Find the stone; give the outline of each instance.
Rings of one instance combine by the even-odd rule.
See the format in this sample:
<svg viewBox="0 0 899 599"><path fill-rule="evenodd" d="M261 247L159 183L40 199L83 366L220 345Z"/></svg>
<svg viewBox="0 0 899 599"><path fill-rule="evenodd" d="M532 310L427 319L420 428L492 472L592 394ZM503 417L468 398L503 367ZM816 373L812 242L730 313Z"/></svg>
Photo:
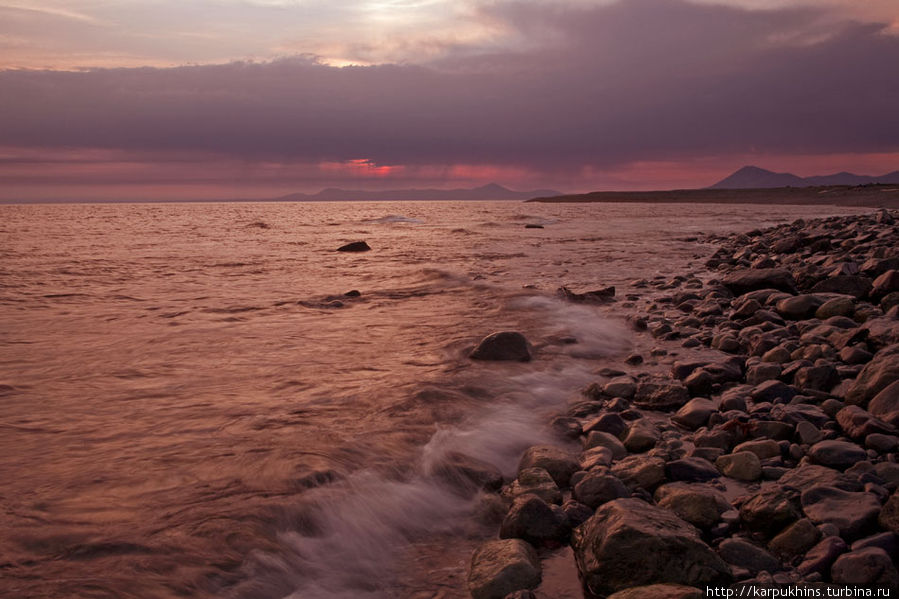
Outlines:
<svg viewBox="0 0 899 599"><path fill-rule="evenodd" d="M854 551L870 547L876 547L882 549L891 555L899 555L899 535L892 532L884 532L858 540L851 545L851 550Z"/></svg>
<svg viewBox="0 0 899 599"><path fill-rule="evenodd" d="M639 455L628 457L613 465L611 472L617 477L631 490L641 488L650 491L665 480L665 462L660 458Z"/></svg>
<svg viewBox="0 0 899 599"><path fill-rule="evenodd" d="M363 252L371 250L371 247L364 241L355 241L344 245L337 248L337 251L344 252Z"/></svg>
<svg viewBox="0 0 899 599"><path fill-rule="evenodd" d="M733 448L733 453L748 451L753 453L761 460L781 456L780 446L776 441L769 439L757 439L744 442Z"/></svg>
<svg viewBox="0 0 899 599"><path fill-rule="evenodd" d="M610 450L614 460L620 460L627 456L627 450L618 437L609 433L594 430L588 434L585 444L585 449L592 449L598 447L604 447Z"/></svg>
<svg viewBox="0 0 899 599"><path fill-rule="evenodd" d="M829 523L835 525L839 530L840 536L845 539L855 539L864 531L874 526L881 508L880 503L876 496L870 493L845 491L834 487L820 485L809 488L801 494L801 502L803 510L807 517L817 524Z"/></svg>
<svg viewBox="0 0 899 599"><path fill-rule="evenodd" d="M530 468L542 468L547 471L553 480L560 488L567 487L572 474L581 468L576 459L566 451L552 445L536 445L528 448L519 460L518 471Z"/></svg>
<svg viewBox="0 0 899 599"><path fill-rule="evenodd" d="M695 430L707 423L711 414L717 411L717 407L713 401L703 398L694 398L681 407L672 418L673 421L691 430Z"/></svg>
<svg viewBox="0 0 899 599"><path fill-rule="evenodd" d="M552 540L560 541L566 537L570 529L567 517L560 506L552 506L539 497L533 494L526 494L516 497L502 522L499 535L501 539L519 538L537 546L545 541Z"/></svg>
<svg viewBox="0 0 899 599"><path fill-rule="evenodd" d="M794 278L789 271L782 269L744 269L734 271L725 277L721 283L736 296L742 295L753 291L767 289L774 289L792 294L796 293L796 286Z"/></svg>
<svg viewBox="0 0 899 599"><path fill-rule="evenodd" d="M845 470L860 461L867 459L867 454L865 450L856 444L845 441L831 440L825 440L817 443L810 448L808 456L814 463L841 470Z"/></svg>
<svg viewBox="0 0 899 599"><path fill-rule="evenodd" d="M830 365L824 364L824 365L805 367L798 369L794 376L794 385L801 389L821 391L830 391L834 386L840 382L840 378L836 369Z"/></svg>
<svg viewBox="0 0 899 599"><path fill-rule="evenodd" d="M875 433L873 433L866 436L864 441L866 449L871 449L879 453L886 454L886 453L895 452L899 447L899 436Z"/></svg>
<svg viewBox="0 0 899 599"><path fill-rule="evenodd" d="M469 355L471 359L490 361L517 361L524 362L532 360L527 340L521 333L514 331L502 331L487 335Z"/></svg>
<svg viewBox="0 0 899 599"><path fill-rule="evenodd" d="M849 550L847 545L839 536L830 536L824 538L807 552L803 560L796 569L801 575L806 576L813 573L824 573L828 572L833 564L839 556Z"/></svg>
<svg viewBox="0 0 899 599"><path fill-rule="evenodd" d="M892 269L885 272L876 278L873 282L873 286L870 293L873 298L879 298L884 296L889 293L899 291L899 270Z"/></svg>
<svg viewBox="0 0 899 599"><path fill-rule="evenodd" d="M704 599L703 591L694 587L675 584L657 584L630 588L620 591L608 596L606 599Z"/></svg>
<svg viewBox="0 0 899 599"><path fill-rule="evenodd" d="M629 587L659 583L671 583L702 587L706 585L725 584L731 580L729 568L700 538L699 531L670 512L637 499L619 499L601 506L592 518L573 532L572 541L579 573L586 589L591 593L603 596Z"/></svg>
<svg viewBox="0 0 899 599"><path fill-rule="evenodd" d="M797 394L793 388L778 380L770 380L759 384L752 389L750 396L754 402L758 403L765 402L788 402Z"/></svg>
<svg viewBox="0 0 899 599"><path fill-rule="evenodd" d="M851 585L855 587L878 587L890 589L899 588L899 575L890 557L883 549L874 546L842 554L831 567L831 578L836 585Z"/></svg>
<svg viewBox="0 0 899 599"><path fill-rule="evenodd" d="M778 314L789 320L803 320L812 316L820 306L822 306L825 300L819 296L807 294L802 294L781 300L776 304L775 308Z"/></svg>
<svg viewBox="0 0 899 599"><path fill-rule="evenodd" d="M774 484L761 490L740 506L740 520L747 529L768 536L772 536L778 533L801 517L801 507L799 501L799 493L780 484Z"/></svg>
<svg viewBox="0 0 899 599"><path fill-rule="evenodd" d="M539 559L533 548L527 543L519 539L490 540L476 548L472 556L468 578L468 587L473 599L503 599L509 594L518 590L535 588L541 583L541 569Z"/></svg>
<svg viewBox="0 0 899 599"><path fill-rule="evenodd" d="M811 445L823 440L823 433L813 424L807 421L801 421L796 426L796 434L798 435L800 442L806 445Z"/></svg>
<svg viewBox="0 0 899 599"><path fill-rule="evenodd" d="M762 474L760 461L757 454L747 451L720 456L716 461L716 465L721 472L725 475L738 480L749 481L757 480Z"/></svg>
<svg viewBox="0 0 899 599"><path fill-rule="evenodd" d="M577 527L578 526L590 518L593 514L594 510L587 506L574 500L569 499L560 507L567 517L571 528Z"/></svg>
<svg viewBox="0 0 899 599"><path fill-rule="evenodd" d="M811 289L811 293L835 293L852 296L856 298L863 298L867 296L872 286L872 282L870 278L862 276L852 275L837 275L823 280L815 284Z"/></svg>
<svg viewBox="0 0 899 599"><path fill-rule="evenodd" d="M541 468L531 468L519 471L517 479L513 481L505 491L506 495L512 498L529 493L535 494L548 503L559 504L562 500L562 492L547 471Z"/></svg>
<svg viewBox="0 0 899 599"><path fill-rule="evenodd" d="M761 363L755 364L747 368L746 379L747 384L755 386L767 381L776 380L780 377L782 369L781 365L773 360L768 360Z"/></svg>
<svg viewBox="0 0 899 599"><path fill-rule="evenodd" d="M652 423L645 419L641 419L634 422L629 428L623 443L626 449L631 452L636 453L644 452L653 448L659 440L661 436L660 432Z"/></svg>
<svg viewBox="0 0 899 599"><path fill-rule="evenodd" d="M654 494L654 498L659 506L672 511L679 517L700 529L709 530L721 520L721 514L731 509L730 505L722 493L707 485L676 482L660 486Z"/></svg>
<svg viewBox="0 0 899 599"><path fill-rule="evenodd" d="M611 450L606 447L599 446L587 450L581 453L578 460L579 464L581 470L588 471L598 467L607 467L611 465L613 461L613 455Z"/></svg>
<svg viewBox="0 0 899 599"><path fill-rule="evenodd" d="M877 418L867 411L860 407L855 405L843 407L837 414L836 420L847 436L853 439L862 439L873 433L886 434L894 434L897 430L885 422Z"/></svg>
<svg viewBox="0 0 899 599"><path fill-rule="evenodd" d="M718 478L720 474L717 468L707 459L697 456L691 456L668 462L665 466L665 474L666 478L672 481L697 482L710 480Z"/></svg>
<svg viewBox="0 0 899 599"><path fill-rule="evenodd" d="M827 301L818 308L815 313L815 317L824 320L833 316L850 316L854 313L855 307L855 303L852 297L848 296L842 296L833 298Z"/></svg>
<svg viewBox="0 0 899 599"><path fill-rule="evenodd" d="M593 509L613 500L630 496L630 491L617 477L597 471L586 474L573 488L573 496L577 501Z"/></svg>
<svg viewBox="0 0 899 599"><path fill-rule="evenodd" d="M602 388L604 394L610 397L620 397L626 399L632 399L636 392L636 384L632 377L618 377L605 384Z"/></svg>
<svg viewBox="0 0 899 599"><path fill-rule="evenodd" d="M873 397L868 405L868 411L873 415L879 418L892 426L899 427L899 380L891 383L885 387Z"/></svg>
<svg viewBox="0 0 899 599"><path fill-rule="evenodd" d="M808 463L803 463L780 478L780 483L784 486L803 491L817 485L822 484L850 491L858 491L861 487L855 478L847 474L842 473L832 468Z"/></svg>
<svg viewBox="0 0 899 599"><path fill-rule="evenodd" d="M802 518L789 526L771 540L768 545L770 550L779 555L789 558L804 554L819 541L821 535L816 526L807 518Z"/></svg>
<svg viewBox="0 0 899 599"><path fill-rule="evenodd" d="M736 538L731 538L723 540L718 547L718 553L727 563L747 569L753 576L762 571L773 572L782 569L779 560L764 549L744 540Z"/></svg>
<svg viewBox="0 0 899 599"><path fill-rule="evenodd" d="M868 402L893 382L899 380L899 344L895 344L878 351L871 361L864 368L846 394L846 403L866 407Z"/></svg>
<svg viewBox="0 0 899 599"><path fill-rule="evenodd" d="M884 505L879 515L878 520L880 527L899 535L899 495L895 491Z"/></svg>
<svg viewBox="0 0 899 599"><path fill-rule="evenodd" d="M634 399L634 403L640 408L658 410L667 410L679 408L687 402L690 398L687 388L679 381L645 381L638 383Z"/></svg>

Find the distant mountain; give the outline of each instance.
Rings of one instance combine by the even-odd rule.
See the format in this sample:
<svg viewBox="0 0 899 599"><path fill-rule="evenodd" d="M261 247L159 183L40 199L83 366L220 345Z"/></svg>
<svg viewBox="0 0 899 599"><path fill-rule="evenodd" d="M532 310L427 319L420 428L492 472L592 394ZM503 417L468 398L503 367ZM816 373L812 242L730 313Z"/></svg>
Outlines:
<svg viewBox="0 0 899 599"><path fill-rule="evenodd" d="M841 185L892 184L899 184L899 170L880 176L874 176L858 175L846 172L823 176L816 176L803 178L789 173L777 173L753 166L745 166L726 178L712 185L709 189L747 189Z"/></svg>
<svg viewBox="0 0 899 599"><path fill-rule="evenodd" d="M336 188L327 188L315 194L293 193L275 199L280 201L453 201L478 200L482 201L493 200L526 200L539 197L560 195L560 192L552 190L514 191L497 184L493 183L484 186L470 189L452 189L448 190L434 189L406 189L375 191L369 190L348 190Z"/></svg>

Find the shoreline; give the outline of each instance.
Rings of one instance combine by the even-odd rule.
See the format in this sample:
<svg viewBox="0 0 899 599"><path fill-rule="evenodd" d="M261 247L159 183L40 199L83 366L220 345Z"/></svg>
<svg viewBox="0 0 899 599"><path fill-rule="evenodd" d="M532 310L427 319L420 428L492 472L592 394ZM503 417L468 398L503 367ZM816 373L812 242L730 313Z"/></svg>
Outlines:
<svg viewBox="0 0 899 599"><path fill-rule="evenodd" d="M776 205L829 206L899 209L899 185L868 185L864 186L792 187L763 189L709 189L650 191L601 191L582 194L570 194L551 197L536 198L526 201L536 203L708 203Z"/></svg>
<svg viewBox="0 0 899 599"><path fill-rule="evenodd" d="M610 303L637 330L639 354L604 359L596 381L551 425L560 435L560 445L533 446L522 455L517 478L500 490L507 506L498 537L474 550L468 586L474 599L550 597L540 584L542 556L552 578L558 578L559 556L573 554L586 597L628 598L666 592L665 597L700 598L705 587L874 586L889 588L899 585L894 557L899 547L899 464L895 463L899 439L899 257L898 213L880 212L795 222L745 234L709 236L701 240L719 248L696 272L633 282L622 303ZM564 449L562 439L579 441L585 450L577 456Z"/></svg>

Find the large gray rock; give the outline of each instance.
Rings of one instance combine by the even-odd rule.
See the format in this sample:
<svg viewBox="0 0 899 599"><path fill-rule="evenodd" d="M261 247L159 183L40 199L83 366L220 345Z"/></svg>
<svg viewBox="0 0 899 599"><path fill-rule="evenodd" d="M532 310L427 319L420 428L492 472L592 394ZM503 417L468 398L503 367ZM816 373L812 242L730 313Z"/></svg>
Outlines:
<svg viewBox="0 0 899 599"><path fill-rule="evenodd" d="M899 379L899 343L885 348L876 353L874 357L864 368L846 393L846 402L852 404L866 407L869 401L889 385Z"/></svg>
<svg viewBox="0 0 899 599"><path fill-rule="evenodd" d="M619 499L601 506L594 516L574 532L572 542L581 579L588 591L598 595L606 595L628 587L661 583L674 583L701 587L712 584L726 584L731 579L729 567L701 540L697 529L666 510L648 504L638 499Z"/></svg>
<svg viewBox="0 0 899 599"><path fill-rule="evenodd" d="M722 284L735 295L739 296L752 291L767 289L774 289L792 294L796 293L796 286L794 278L789 271L782 269L746 269L734 271L724 278Z"/></svg>
<svg viewBox="0 0 899 599"><path fill-rule="evenodd" d="M484 338L472 352L469 357L476 360L497 361L529 361L531 356L526 338L521 333L513 331L503 331L490 334Z"/></svg>
<svg viewBox="0 0 899 599"><path fill-rule="evenodd" d="M580 469L577 460L568 452L560 448L549 445L536 445L528 448L521 457L518 467L519 472L525 469L538 467L546 470L559 487L567 487L572 474Z"/></svg>
<svg viewBox="0 0 899 599"><path fill-rule="evenodd" d="M473 599L503 599L509 594L518 590L535 588L541 583L541 569L538 556L529 544L519 539L490 540L477 548L472 556L468 579L469 590Z"/></svg>

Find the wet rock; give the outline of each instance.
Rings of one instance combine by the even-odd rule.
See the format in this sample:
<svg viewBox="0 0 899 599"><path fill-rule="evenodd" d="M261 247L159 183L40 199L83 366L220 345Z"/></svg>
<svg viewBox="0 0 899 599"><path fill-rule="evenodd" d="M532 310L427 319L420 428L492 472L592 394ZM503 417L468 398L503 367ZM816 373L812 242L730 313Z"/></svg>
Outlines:
<svg viewBox="0 0 899 599"><path fill-rule="evenodd" d="M606 432L618 438L627 428L627 423L618 413L610 412L606 412L582 426L584 433L588 434L594 431Z"/></svg>
<svg viewBox="0 0 899 599"><path fill-rule="evenodd" d="M811 317L824 302L823 298L817 295L802 294L781 300L776 305L776 312L788 320L801 320Z"/></svg>
<svg viewBox="0 0 899 599"><path fill-rule="evenodd" d="M868 408L870 413L893 426L899 427L899 381L895 381L882 389L869 403Z"/></svg>
<svg viewBox="0 0 899 599"><path fill-rule="evenodd" d="M687 402L690 398L687 388L681 383L677 381L646 381L638 383L634 399L634 404L643 409L666 410L679 408Z"/></svg>
<svg viewBox="0 0 899 599"><path fill-rule="evenodd" d="M820 484L836 487L845 490L858 491L861 487L855 478L847 474L842 473L834 469L823 466L803 463L782 477L780 483L785 486L801 491L805 490Z"/></svg>
<svg viewBox="0 0 899 599"><path fill-rule="evenodd" d="M627 456L627 450L617 436L601 431L592 431L587 436L585 444L585 449L592 449L598 447L604 447L611 451L614 460L620 460Z"/></svg>
<svg viewBox="0 0 899 599"><path fill-rule="evenodd" d="M865 364L873 358L873 354L856 345L844 347L840 352L839 357L844 363L852 365Z"/></svg>
<svg viewBox="0 0 899 599"><path fill-rule="evenodd" d="M873 433L886 434L892 434L896 432L895 428L879 419L875 417L870 413L858 406L853 405L845 407L838 412L836 418L838 423L848 437L855 439L862 439Z"/></svg>
<svg viewBox="0 0 899 599"><path fill-rule="evenodd" d="M746 269L734 271L723 279L722 284L736 296L758 290L773 289L793 294L796 293L795 280L788 270L781 269Z"/></svg>
<svg viewBox="0 0 899 599"><path fill-rule="evenodd" d="M505 493L508 497L513 498L530 493L538 496L548 503L559 504L562 500L562 492L547 471L541 468L530 468L519 471L517 479L513 481L505 491Z"/></svg>
<svg viewBox="0 0 899 599"><path fill-rule="evenodd" d="M704 595L702 591L694 587L672 584L657 584L631 588L609 595L607 599L645 599L649 598L656 599L702 599Z"/></svg>
<svg viewBox="0 0 899 599"><path fill-rule="evenodd" d="M718 547L718 552L724 561L730 564L747 569L753 576L762 571L773 572L781 569L780 561L764 549L741 539L731 538L723 540Z"/></svg>
<svg viewBox="0 0 899 599"><path fill-rule="evenodd" d="M627 587L660 583L673 583L695 586L727 583L730 579L729 567L700 539L698 530L666 510L648 504L638 499L619 499L601 506L594 516L574 532L572 542L581 579L589 592L600 595L607 595Z"/></svg>
<svg viewBox="0 0 899 599"><path fill-rule="evenodd" d="M853 443L835 440L825 440L817 443L811 447L808 454L811 460L818 464L840 470L844 470L850 467L856 463L867 458L867 454L864 449Z"/></svg>
<svg viewBox="0 0 899 599"><path fill-rule="evenodd" d="M509 594L518 590L535 588L541 583L541 569L539 559L533 548L527 543L519 539L490 540L477 548L473 554L468 575L468 586L473 599L503 599Z"/></svg>
<svg viewBox="0 0 899 599"><path fill-rule="evenodd" d="M660 507L670 510L683 520L703 530L709 530L721 520L721 514L731 509L730 505L722 493L706 485L677 482L660 486L653 496Z"/></svg>
<svg viewBox="0 0 899 599"><path fill-rule="evenodd" d="M838 585L850 585L858 587L878 587L893 589L899 587L899 575L890 557L882 548L869 547L841 555L832 566L831 577L834 583Z"/></svg>
<svg viewBox="0 0 899 599"><path fill-rule="evenodd" d="M796 425L796 433L801 443L808 445L815 444L823 439L823 434L816 426L807 421L802 421Z"/></svg>
<svg viewBox="0 0 899 599"><path fill-rule="evenodd" d="M789 558L804 554L818 542L821 536L819 531L809 518L803 518L790 525L780 533L773 538L768 545L769 549L779 555Z"/></svg>
<svg viewBox="0 0 899 599"><path fill-rule="evenodd" d="M344 245L337 248L337 251L344 252L363 252L371 250L371 247L364 241L356 241Z"/></svg>
<svg viewBox="0 0 899 599"><path fill-rule="evenodd" d="M889 293L899 291L899 270L890 270L885 272L876 278L873 283L873 287L870 294L871 294L872 298L879 298L884 296Z"/></svg>
<svg viewBox="0 0 899 599"><path fill-rule="evenodd" d="M691 456L668 462L665 466L665 472L666 478L672 481L697 482L710 480L718 478L720 474L718 470L711 462L704 458L697 456Z"/></svg>
<svg viewBox="0 0 899 599"><path fill-rule="evenodd" d="M753 401L757 403L768 402L788 402L796 395L796 391L791 387L780 381L776 380L771 380L762 383L754 387L750 394Z"/></svg>
<svg viewBox="0 0 899 599"><path fill-rule="evenodd" d="M491 334L484 338L470 354L470 358L478 360L495 361L529 361L531 356L526 338L521 333L513 331L503 331Z"/></svg>
<svg viewBox="0 0 899 599"><path fill-rule="evenodd" d="M838 536L830 536L824 538L810 550L797 568L797 570L801 575L806 576L813 573L827 573L839 556L847 551L848 547L844 541Z"/></svg>
<svg viewBox="0 0 899 599"><path fill-rule="evenodd" d="M794 490L780 484L776 484L761 490L742 505L740 509L740 520L748 530L770 536L775 535L801 517L799 494Z"/></svg>
<svg viewBox="0 0 899 599"><path fill-rule="evenodd" d="M775 361L770 360L765 362L759 363L748 367L746 375L746 380L747 384L755 386L764 382L778 379L781 374L782 369L779 363L767 363Z"/></svg>
<svg viewBox="0 0 899 599"><path fill-rule="evenodd" d="M468 455L457 452L451 452L438 462L432 469L433 474L454 488L459 490L466 494L473 493L481 489L495 491L501 487L503 482L503 476L496 466Z"/></svg>
<svg viewBox="0 0 899 599"><path fill-rule="evenodd" d="M665 480L665 462L659 458L644 456L630 456L613 465L611 472L617 477L631 490L639 488L651 490Z"/></svg>
<svg viewBox="0 0 899 599"><path fill-rule="evenodd" d="M801 494L801 503L806 516L817 524L830 523L838 528L840 536L846 539L855 539L863 532L874 525L881 508L880 503L873 494L861 492L849 492L833 487L819 485L806 490Z"/></svg>
<svg viewBox="0 0 899 599"><path fill-rule="evenodd" d="M579 421L575 417L562 416L558 416L551 421L550 425L554 432L558 434L561 437L571 439L577 439L583 434L583 430Z"/></svg>
<svg viewBox="0 0 899 599"><path fill-rule="evenodd" d="M518 467L518 471L531 468L542 468L547 471L555 483L560 487L566 487L573 473L580 469L579 465L576 459L566 451L551 445L536 445L528 448L521 457Z"/></svg>
<svg viewBox="0 0 899 599"><path fill-rule="evenodd" d="M516 498L501 525L499 536L503 539L518 538L535 545L541 545L544 541L553 540L560 541L568 535L570 527L566 514L560 506L552 506L536 495L530 494L524 494Z"/></svg>
<svg viewBox="0 0 899 599"><path fill-rule="evenodd" d="M645 419L641 419L634 422L629 428L623 443L627 450L634 453L639 453L647 451L653 448L659 440L661 435L658 429L652 423Z"/></svg>
<svg viewBox="0 0 899 599"><path fill-rule="evenodd" d="M811 293L835 293L852 296L856 298L862 298L866 297L871 289L872 285L871 279L863 276L845 275L838 275L823 280L814 285L811 289Z"/></svg>
<svg viewBox="0 0 899 599"><path fill-rule="evenodd" d="M636 384L632 377L617 377L603 386L602 390L605 395L609 397L620 397L626 399L632 399L636 392Z"/></svg>
<svg viewBox="0 0 899 599"><path fill-rule="evenodd" d="M725 475L738 480L749 481L757 480L761 475L761 464L757 455L748 451L720 456L716 461L716 465L721 472Z"/></svg>
<svg viewBox="0 0 899 599"><path fill-rule="evenodd" d="M780 456L781 453L780 446L777 442L770 439L758 439L744 442L738 445L734 448L733 453L748 451L753 453L761 460Z"/></svg>
<svg viewBox="0 0 899 599"><path fill-rule="evenodd" d="M557 291L558 296L568 301L574 302L598 304L603 304L612 301L617 289L613 286L583 293L577 293L562 285Z"/></svg>
<svg viewBox="0 0 899 599"><path fill-rule="evenodd" d="M824 320L833 316L850 316L854 313L855 307L855 303L852 297L847 296L843 296L830 299L820 306L815 313L815 317Z"/></svg>
<svg viewBox="0 0 899 599"><path fill-rule="evenodd" d="M583 504L574 500L567 500L562 506L562 510L567 517L571 528L575 528L590 518L593 514L594 510Z"/></svg>
<svg viewBox="0 0 899 599"><path fill-rule="evenodd" d="M703 398L694 398L680 408L672 418L673 421L691 430L694 430L705 425L708 421L711 414L717 411L717 407L713 401Z"/></svg>
<svg viewBox="0 0 899 599"><path fill-rule="evenodd" d="M899 343L885 348L876 353L874 357L864 368L846 394L846 402L855 405L867 406L868 402L889 385L899 379Z"/></svg>
<svg viewBox="0 0 899 599"><path fill-rule="evenodd" d="M579 465L581 470L588 471L598 467L607 467L611 465L613 461L613 455L611 450L603 446L598 446L584 451L579 457Z"/></svg>
<svg viewBox="0 0 899 599"><path fill-rule="evenodd" d="M573 496L577 501L594 509L613 500L630 496L630 490L615 476L596 471L589 473L574 486Z"/></svg>

